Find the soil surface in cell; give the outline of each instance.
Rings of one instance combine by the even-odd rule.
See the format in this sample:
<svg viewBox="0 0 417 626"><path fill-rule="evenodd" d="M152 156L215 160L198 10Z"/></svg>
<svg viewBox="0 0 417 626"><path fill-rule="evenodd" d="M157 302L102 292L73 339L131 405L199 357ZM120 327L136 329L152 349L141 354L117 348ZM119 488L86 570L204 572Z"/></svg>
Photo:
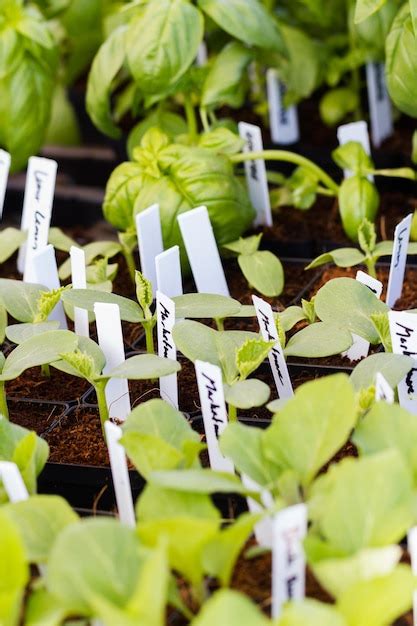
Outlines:
<svg viewBox="0 0 417 626"><path fill-rule="evenodd" d="M58 418L62 417L67 409L66 405L16 401L9 400L8 405L10 421L31 430L35 430L38 435L43 435L53 424Z"/></svg>

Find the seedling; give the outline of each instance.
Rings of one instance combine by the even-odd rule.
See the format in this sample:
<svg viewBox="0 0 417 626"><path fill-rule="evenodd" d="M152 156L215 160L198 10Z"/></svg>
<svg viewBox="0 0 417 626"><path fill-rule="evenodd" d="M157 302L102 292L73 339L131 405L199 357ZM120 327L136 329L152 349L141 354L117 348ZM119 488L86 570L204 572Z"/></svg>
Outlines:
<svg viewBox="0 0 417 626"><path fill-rule="evenodd" d="M245 238L241 238L234 242L224 245L223 248L238 254L238 263L243 274L248 283L249 287L255 289L263 295L273 297L281 294L284 287L284 273L282 265L280 261L271 251L259 250L262 234Z"/></svg>
<svg viewBox="0 0 417 626"><path fill-rule="evenodd" d="M358 230L358 240L360 251L356 248L340 248L324 254L320 255L309 264L305 269L311 269L329 263L334 263L340 267L351 267L357 265L366 265L368 272L371 276L376 277L376 264L379 258L392 255L394 243L393 241L384 241L376 243L375 225L364 218ZM407 254L417 254L417 243L409 243Z"/></svg>

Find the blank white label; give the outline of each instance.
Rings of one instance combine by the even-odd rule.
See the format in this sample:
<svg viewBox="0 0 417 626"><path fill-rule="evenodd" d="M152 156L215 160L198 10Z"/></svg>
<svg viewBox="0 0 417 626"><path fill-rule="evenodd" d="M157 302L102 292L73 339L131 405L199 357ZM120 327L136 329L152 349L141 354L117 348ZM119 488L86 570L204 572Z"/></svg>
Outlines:
<svg viewBox="0 0 417 626"><path fill-rule="evenodd" d="M180 253L179 246L173 246L155 257L156 277L157 290L172 298L183 294L182 276L181 271Z"/></svg>
<svg viewBox="0 0 417 626"><path fill-rule="evenodd" d="M347 356L352 361L356 361L365 357L368 356L370 344L367 340L353 333L352 334L354 341L352 345L347 352L342 354ZM379 300L382 293L383 285L380 281L372 277L363 271L359 270L356 275L356 280L367 286L375 295Z"/></svg>
<svg viewBox="0 0 417 626"><path fill-rule="evenodd" d="M135 216L141 269L143 274L152 284L154 297L156 292L157 276L156 278L155 260L156 256L163 252L163 243L160 216L159 205L155 204Z"/></svg>
<svg viewBox="0 0 417 626"><path fill-rule="evenodd" d="M202 206L179 215L178 221L196 285L199 292L230 296L229 291L214 234L206 206Z"/></svg>
<svg viewBox="0 0 417 626"><path fill-rule="evenodd" d="M394 392L393 390L383 375L378 371L375 378L375 401L384 401L390 404L394 404Z"/></svg>
<svg viewBox="0 0 417 626"><path fill-rule="evenodd" d="M256 211L255 226L261 225L272 226L272 217L265 164L265 160L257 159L252 161L248 161L244 163L245 173L248 190L251 202ZM263 150L263 144L261 130L258 126L240 121L238 125L240 137L246 141L244 152L258 152Z"/></svg>
<svg viewBox="0 0 417 626"><path fill-rule="evenodd" d="M279 339L273 312L271 306L262 299L256 296L252 296L253 303L255 307L258 321L262 337L266 341L276 341L275 345L270 351L268 356L279 398L284 399L291 398L294 394L292 385L284 355Z"/></svg>
<svg viewBox="0 0 417 626"><path fill-rule="evenodd" d="M349 142L357 142L361 144L367 154L370 155L371 151L370 141L367 122L363 121L359 121L339 126L337 132L337 137L340 145L343 145ZM344 174L345 178L349 178L353 173L349 170L344 170ZM369 180L373 180L373 176L369 176Z"/></svg>
<svg viewBox="0 0 417 626"><path fill-rule="evenodd" d="M369 62L366 66L367 85L371 124L371 133L373 145L378 148L384 140L391 136L393 132L393 128L392 107L386 85L385 76L385 64L377 62Z"/></svg>
<svg viewBox="0 0 417 626"><path fill-rule="evenodd" d="M55 251L52 245L48 244L46 247L34 253L32 260L31 275L33 279L32 282L46 286L50 290L60 289L60 284L56 260ZM67 329L67 322L62 302L59 301L49 316L48 320L54 320L59 321L60 329Z"/></svg>
<svg viewBox="0 0 417 626"><path fill-rule="evenodd" d="M262 519L255 525L254 530L255 539L260 546L272 548L272 518L269 516ZM254 481L246 475L241 475L242 481L246 488L247 488L254 492L261 492L261 499L265 507L269 508L273 506L273 499L271 495L268 491L263 489ZM249 511L255 514L262 513L264 510L258 502L247 496L247 502Z"/></svg>
<svg viewBox="0 0 417 626"><path fill-rule="evenodd" d="M0 478L8 497L11 502L19 502L28 499L29 495L19 470L16 464L8 461L0 461Z"/></svg>
<svg viewBox="0 0 417 626"><path fill-rule="evenodd" d="M105 424L105 430L108 449L113 482L120 521L129 527L134 528L136 524L134 508L131 488L125 451L119 441L122 436L122 430L118 426L107 420Z"/></svg>
<svg viewBox="0 0 417 626"><path fill-rule="evenodd" d="M389 317L390 331L393 349L393 353L408 356L414 359L415 365L398 385L398 393L400 405L412 413L417 415L417 315L401 311L390 311L388 315Z"/></svg>
<svg viewBox="0 0 417 626"><path fill-rule="evenodd" d="M71 272L72 280L72 287L75 289L86 289L87 285L86 276L86 269L85 254L84 250L75 246L71 246L70 251ZM89 337L89 325L88 310L78 307L74 307L74 330L77 335L82 336Z"/></svg>
<svg viewBox="0 0 417 626"><path fill-rule="evenodd" d="M198 48L196 60L196 66L201 67L207 64L208 58L208 54L207 45L205 41L202 41L199 46Z"/></svg>
<svg viewBox="0 0 417 626"><path fill-rule="evenodd" d="M117 304L104 303L96 303L94 307L99 345L105 355L106 363L102 374L106 374L125 361L125 357L123 339L122 328L119 308ZM124 421L131 410L129 390L127 379L112 379L107 383L105 393L110 417Z"/></svg>
<svg viewBox="0 0 417 626"><path fill-rule="evenodd" d="M217 366L206 362L196 360L195 365L199 394L201 405L209 457L210 465L213 470L229 472L234 472L234 466L231 460L223 456L220 449L218 439L228 424L228 419L224 395L221 369Z"/></svg>
<svg viewBox="0 0 417 626"><path fill-rule="evenodd" d="M281 511L274 517L273 524L272 576L272 616L275 620L281 613L283 605L287 602L293 600L302 600L305 595L305 568L306 564L303 546L303 541L307 532L307 506L303 504L297 504Z"/></svg>
<svg viewBox="0 0 417 626"><path fill-rule="evenodd" d="M33 253L47 245L53 202L57 169L57 164L54 160L37 157L30 157L27 171L21 229L28 232L27 242L19 249L18 268L21 273L29 274Z"/></svg>
<svg viewBox="0 0 417 626"><path fill-rule="evenodd" d="M158 355L161 357L176 360L177 356L176 347L173 339L172 332L176 319L174 301L161 292L157 291L156 296L157 327L158 345ZM160 394L162 398L178 409L178 394L177 372L160 378Z"/></svg>
<svg viewBox="0 0 417 626"><path fill-rule="evenodd" d="M386 303L391 308L395 305L396 301L401 297L403 286L405 271L412 219L412 214L410 214L400 222L395 229L393 252L391 259L389 278L388 282Z"/></svg>
<svg viewBox="0 0 417 626"><path fill-rule="evenodd" d="M1 149L0 150L0 219L2 218L6 191L11 161L11 157L9 153Z"/></svg>
<svg viewBox="0 0 417 626"><path fill-rule="evenodd" d="M284 107L284 99L286 92L286 87L279 79L276 69L269 69L267 72L267 90L271 135L273 143L284 145L288 145L298 142L300 138L297 106Z"/></svg>

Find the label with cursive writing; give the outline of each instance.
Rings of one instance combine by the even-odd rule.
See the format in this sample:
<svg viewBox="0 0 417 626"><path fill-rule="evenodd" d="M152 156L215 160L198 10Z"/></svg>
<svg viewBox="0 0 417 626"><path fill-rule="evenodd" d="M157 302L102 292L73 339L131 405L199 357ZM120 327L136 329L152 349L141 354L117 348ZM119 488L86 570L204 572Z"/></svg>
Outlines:
<svg viewBox="0 0 417 626"><path fill-rule="evenodd" d="M3 485L9 499L11 503L26 500L30 497L18 467L15 463L6 461L0 461L0 481Z"/></svg>
<svg viewBox="0 0 417 626"><path fill-rule="evenodd" d="M137 214L135 218L138 242L139 254L141 270L146 279L151 281L154 297L156 290L156 284L157 280L156 276L155 261L156 256L164 251L163 244L159 205L155 203L145 210Z"/></svg>
<svg viewBox="0 0 417 626"><path fill-rule="evenodd" d="M228 422L228 418L224 396L223 384L221 371L219 367L210 363L196 360L195 367L204 425L210 463L212 469L217 471L234 472L234 466L231 460L223 456L219 446L218 439L226 427Z"/></svg>
<svg viewBox="0 0 417 626"><path fill-rule="evenodd" d="M157 327L158 347L158 355L161 357L176 360L177 356L176 346L173 340L172 332L176 318L174 301L161 292L157 291L156 296ZM178 396L177 373L160 378L160 394L162 398L178 409Z"/></svg>
<svg viewBox="0 0 417 626"><path fill-rule="evenodd" d="M1 149L0 150L0 219L2 218L6 191L11 161L11 157L9 153Z"/></svg>
<svg viewBox="0 0 417 626"><path fill-rule="evenodd" d="M389 404L394 404L394 391L385 378L380 372L377 372L375 379L375 401L384 401Z"/></svg>
<svg viewBox="0 0 417 626"><path fill-rule="evenodd" d="M72 287L75 289L86 289L87 285L86 274L86 267L85 254L84 250L75 246L71 246L70 251L71 274L72 280ZM74 307L74 330L77 335L82 336L89 337L89 316L87 310L79 307Z"/></svg>
<svg viewBox="0 0 417 626"><path fill-rule="evenodd" d="M102 350L106 359L106 364L103 370L103 374L106 374L125 361L125 356L122 329L119 306L112 303L95 303L94 308L99 346ZM126 419L131 410L129 389L127 380L112 378L107 384L105 390L106 399L110 417L123 421Z"/></svg>
<svg viewBox="0 0 417 626"><path fill-rule="evenodd" d="M179 246L176 245L161 253L155 257L156 275L156 280L157 290L172 298L183 294L182 276L181 271L180 253Z"/></svg>
<svg viewBox="0 0 417 626"><path fill-rule="evenodd" d="M396 301L401 297L403 286L405 271L412 219L413 215L409 214L396 226L394 234L394 242L393 251L391 259L390 270L388 282L386 303L391 308L395 305Z"/></svg>
<svg viewBox="0 0 417 626"><path fill-rule="evenodd" d="M401 311L390 311L388 315L389 319L390 331L392 343L393 353L408 356L414 359L415 364L398 386L398 393L400 405L412 413L417 415L417 315Z"/></svg>
<svg viewBox="0 0 417 626"><path fill-rule="evenodd" d="M370 344L367 340L353 333L352 334L354 340L352 345L347 352L343 353L343 356L347 356L351 361L356 361L368 356ZM372 277L363 271L359 270L356 275L356 280L367 286L375 295L379 299L382 293L383 285L380 281Z"/></svg>
<svg viewBox="0 0 417 626"><path fill-rule="evenodd" d="M123 434L121 428L107 419L105 426L106 440L108 449L113 482L114 487L119 518L121 523L132 528L136 526L135 514L125 449L119 442Z"/></svg>
<svg viewBox="0 0 417 626"><path fill-rule="evenodd" d="M60 288L60 284L54 247L50 243L47 246L34 253L32 260L32 277L34 283L44 285L50 290L55 290ZM59 321L60 329L67 330L67 321L62 302L59 301L47 319Z"/></svg>
<svg viewBox="0 0 417 626"><path fill-rule="evenodd" d="M287 399L293 396L294 393L283 351L279 340L278 333L275 323L274 315L270 304L258 297L253 295L252 298L256 311L258 321L262 337L266 341L276 341L275 345L270 351L268 356L279 398L282 399Z"/></svg>
<svg viewBox="0 0 417 626"><path fill-rule="evenodd" d="M275 619L280 616L284 603L293 600L302 600L305 595L305 573L306 563L303 545L303 541L307 532L307 506L303 504L298 504L284 509L274 516L273 525L272 570L272 617Z"/></svg>
<svg viewBox="0 0 417 626"><path fill-rule="evenodd" d="M339 144L342 145L352 141L360 143L363 147L367 155L371 155L371 150L370 141L367 122L363 121L358 121L339 126L337 132L337 136ZM354 173L346 169L344 171L344 177L349 178ZM373 176L368 176L369 180L373 180Z"/></svg>
<svg viewBox="0 0 417 626"><path fill-rule="evenodd" d="M177 218L191 267L193 275L198 291L202 293L208 293L226 296L230 295L213 230L207 209L204 205L190 211L180 214Z"/></svg>
<svg viewBox="0 0 417 626"><path fill-rule="evenodd" d="M378 149L383 141L392 135L393 131L393 127L392 108L386 85L385 76L385 67L384 63L378 62L369 62L366 66L367 85L370 114L372 143Z"/></svg>
<svg viewBox="0 0 417 626"><path fill-rule="evenodd" d="M43 247L47 245L54 193L57 168L56 161L39 157L30 157L27 172L21 225L21 229L28 232L27 242L19 249L18 264L19 271L24 274L24 281L31 282L30 276L33 253Z"/></svg>
<svg viewBox="0 0 417 626"><path fill-rule="evenodd" d="M286 91L286 87L280 79L277 72L274 68L267 71L267 93L269 109L269 116L272 142L276 144L287 145L298 142L300 138L298 118L298 112L296 106L285 107L284 102Z"/></svg>
<svg viewBox="0 0 417 626"><path fill-rule="evenodd" d="M265 161L260 159L249 161L245 161L244 166L247 186L251 202L256 211L255 226L261 225L268 226L272 226L272 217L266 172ZM239 121L238 127L240 136L246 143L243 150L245 152L259 152L263 150L263 144L261 130L258 126Z"/></svg>

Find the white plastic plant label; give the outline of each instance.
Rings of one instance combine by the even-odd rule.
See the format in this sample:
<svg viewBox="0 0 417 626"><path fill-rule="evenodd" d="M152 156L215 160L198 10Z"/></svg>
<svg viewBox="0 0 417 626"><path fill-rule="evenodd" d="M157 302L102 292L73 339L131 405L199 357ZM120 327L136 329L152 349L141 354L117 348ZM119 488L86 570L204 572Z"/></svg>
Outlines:
<svg viewBox="0 0 417 626"><path fill-rule="evenodd" d="M366 66L367 85L370 114L372 143L378 149L383 141L392 135L393 129L392 107L386 85L385 76L385 67L384 63L376 62L369 62Z"/></svg>
<svg viewBox="0 0 417 626"><path fill-rule="evenodd" d="M245 173L248 190L251 202L256 211L255 226L261 225L268 226L272 226L272 217L265 163L262 159L244 162ZM239 121L238 127L240 136L246 143L244 148L244 152L259 152L263 150L263 144L261 130L258 126Z"/></svg>
<svg viewBox="0 0 417 626"><path fill-rule="evenodd" d="M106 363L103 373L106 374L125 361L125 357L123 339L122 328L119 308L117 304L105 303L96 303L94 307L99 345L105 355ZM105 391L107 403L110 417L123 421L126 419L131 410L128 382L126 379L112 379L107 383Z"/></svg>
<svg viewBox="0 0 417 626"><path fill-rule="evenodd" d="M87 285L86 274L86 266L84 250L75 246L71 246L70 251L71 272L72 280L72 287L75 289L86 289ZM74 329L76 334L80 336L89 337L89 326L88 311L79 307L74 307Z"/></svg>
<svg viewBox="0 0 417 626"><path fill-rule="evenodd" d="M3 213L5 196L6 192L9 173L11 162L11 157L9 153L1 149L0 150L0 220L2 217Z"/></svg>
<svg viewBox="0 0 417 626"><path fill-rule="evenodd" d="M412 219L413 215L409 214L396 226L394 234L394 242L393 251L391 259L390 270L388 282L386 303L391 308L395 305L396 301L401 297L403 286L405 271Z"/></svg>
<svg viewBox="0 0 417 626"><path fill-rule="evenodd" d="M161 253L155 257L156 275L156 280L157 290L172 298L183 294L182 275L181 270L180 253L179 246L176 245Z"/></svg>
<svg viewBox="0 0 417 626"><path fill-rule="evenodd" d="M407 537L407 546L410 557L411 563L411 567L413 575L417 577L417 526L415 526L409 530ZM413 622L414 626L417 626L417 591L414 591L413 596Z"/></svg>
<svg viewBox="0 0 417 626"><path fill-rule="evenodd" d="M179 215L177 219L190 263L192 272L198 292L207 293L229 296L229 291L214 234L206 206L202 206Z"/></svg>
<svg viewBox="0 0 417 626"><path fill-rule="evenodd" d="M389 404L394 404L394 391L385 378L380 372L377 372L375 379L375 401L384 401Z"/></svg>
<svg viewBox="0 0 417 626"><path fill-rule="evenodd" d="M284 107L284 99L286 92L286 86L279 78L277 71L274 69L267 70L267 93L269 109L269 117L272 141L276 144L289 145L298 142L300 138L297 106Z"/></svg>
<svg viewBox="0 0 417 626"><path fill-rule="evenodd" d="M417 415L417 315L403 311L391 311L388 313L393 352L395 354L401 354L413 358L416 366L411 369L403 380L398 384L398 393L400 405L412 413Z"/></svg>
<svg viewBox="0 0 417 626"><path fill-rule="evenodd" d="M105 424L105 430L113 482L120 522L134 529L136 522L133 501L126 456L124 448L119 441L122 436L122 432L121 428L113 423L108 419Z"/></svg>
<svg viewBox="0 0 417 626"><path fill-rule="evenodd" d="M371 150L370 141L367 122L363 121L358 121L339 126L337 132L337 136L340 146L352 141L359 142L363 147L366 153L370 156ZM349 178L353 173L349 170L344 170L344 174L345 178ZM369 180L373 180L373 176L369 176Z"/></svg>
<svg viewBox="0 0 417 626"><path fill-rule="evenodd" d="M368 356L370 344L367 340L353 333L352 335L354 340L352 345L347 352L342 354L347 356L352 361L356 361ZM380 281L372 277L363 271L359 270L356 275L356 280L367 286L375 295L379 300L382 293L383 285Z"/></svg>
<svg viewBox="0 0 417 626"><path fill-rule="evenodd" d="M273 523L272 572L272 618L275 619L280 616L284 603L293 600L302 600L305 595L305 571L306 565L303 542L307 532L307 506L303 504L298 504L281 510L274 518Z"/></svg>
<svg viewBox="0 0 417 626"><path fill-rule="evenodd" d="M0 480L3 484L5 490L11 503L22 501L28 499L29 495L19 470L16 464L8 461L0 461Z"/></svg>
<svg viewBox="0 0 417 626"><path fill-rule="evenodd" d="M33 254L30 274L31 282L37 283L45 286L50 290L60 289L60 284L54 247L50 244ZM59 301L49 316L48 320L54 320L59 321L60 329L67 330L67 321L62 302Z"/></svg>
<svg viewBox="0 0 417 626"><path fill-rule="evenodd" d="M158 347L158 355L161 357L176 360L177 356L176 346L173 339L172 332L176 319L175 305L174 301L161 292L157 291L156 296L157 327ZM177 373L172 374L160 378L160 394L162 399L168 402L173 406L178 409L178 394Z"/></svg>
<svg viewBox="0 0 417 626"><path fill-rule="evenodd" d="M219 367L210 363L196 360L195 366L198 388L202 411L210 464L211 468L217 471L234 472L234 466L231 460L225 457L220 450L218 439L226 427L228 422L228 418L224 396L222 374Z"/></svg>
<svg viewBox="0 0 417 626"><path fill-rule="evenodd" d="M208 52L207 45L205 41L202 41L199 46L198 48L196 60L196 65L199 67L205 66L207 64L208 58Z"/></svg>
<svg viewBox="0 0 417 626"><path fill-rule="evenodd" d="M265 517L256 524L254 528L254 532L255 538L259 546L270 548L272 548L272 517ZM271 495L267 490L263 489L254 481L246 475L242 475L242 481L246 488L247 488L254 492L260 492L262 502L266 508L273 507L273 499ZM250 512L255 514L262 513L263 509L260 504L250 497L248 497L247 500L248 508Z"/></svg>
<svg viewBox="0 0 417 626"><path fill-rule="evenodd" d="M163 244L159 206L158 204L154 204L145 210L137 214L135 218L138 242L141 270L146 279L151 281L153 289L153 294L155 297L157 280L155 265L155 257L164 251Z"/></svg>
<svg viewBox="0 0 417 626"><path fill-rule="evenodd" d="M27 172L21 225L21 229L28 232L27 242L19 249L18 268L21 273L29 270L33 253L47 245L53 202L57 169L57 164L54 160L38 157L30 157Z"/></svg>
<svg viewBox="0 0 417 626"><path fill-rule="evenodd" d="M275 345L270 351L268 356L279 398L282 399L287 399L292 397L294 393L287 365L279 339L273 312L270 304L258 297L253 295L252 298L255 308L262 337L266 341L276 341Z"/></svg>

